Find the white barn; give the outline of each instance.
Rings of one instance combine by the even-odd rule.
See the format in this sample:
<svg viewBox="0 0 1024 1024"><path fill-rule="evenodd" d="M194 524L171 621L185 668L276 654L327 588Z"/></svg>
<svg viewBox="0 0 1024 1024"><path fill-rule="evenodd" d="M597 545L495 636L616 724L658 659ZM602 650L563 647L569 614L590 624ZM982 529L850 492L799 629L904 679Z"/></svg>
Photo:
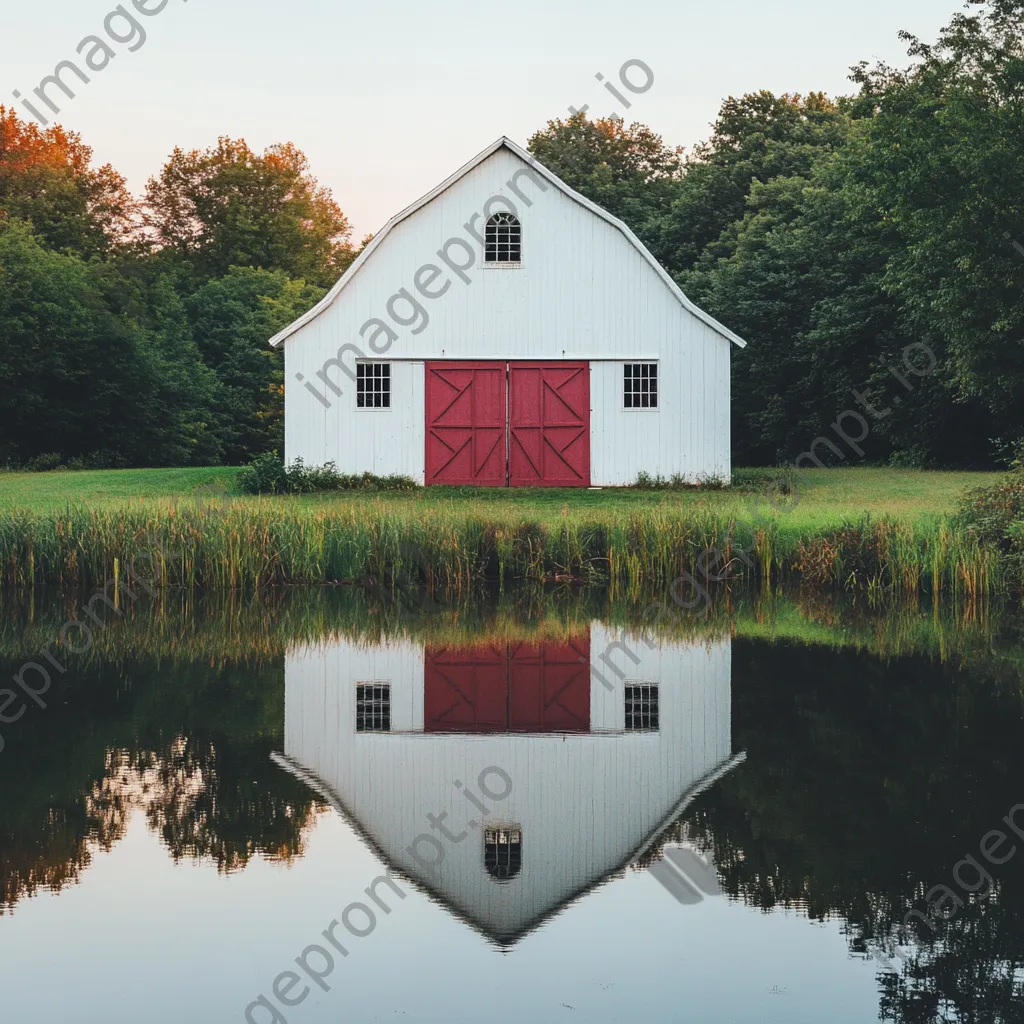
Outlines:
<svg viewBox="0 0 1024 1024"><path fill-rule="evenodd" d="M731 748L731 641L630 643L638 661L627 660L621 679L600 656L616 647L619 633L595 621L588 632L568 642L490 643L464 648L431 648L404 638L373 647L344 639L292 649L286 656L285 750L274 760L309 785L351 824L386 866L431 895L448 910L496 944L509 947L583 895L661 850L659 841L697 795L744 759ZM681 902L693 902L666 877L664 883Z"/></svg>
<svg viewBox="0 0 1024 1024"><path fill-rule="evenodd" d="M270 340L285 349L285 461L320 465L332 460L343 473L406 474L420 483L495 486L622 486L634 483L639 473L696 480L730 477L730 354L743 341L689 300L627 226L573 190L507 138L501 138L427 195L391 220L317 306Z"/></svg>

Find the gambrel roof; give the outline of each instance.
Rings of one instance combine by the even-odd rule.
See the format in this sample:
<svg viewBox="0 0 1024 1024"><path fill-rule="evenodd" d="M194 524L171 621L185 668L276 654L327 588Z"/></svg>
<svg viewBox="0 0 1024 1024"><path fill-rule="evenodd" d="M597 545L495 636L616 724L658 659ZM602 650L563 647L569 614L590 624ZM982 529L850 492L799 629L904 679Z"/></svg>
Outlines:
<svg viewBox="0 0 1024 1024"><path fill-rule="evenodd" d="M359 256L320 302L270 340L271 346L276 347L328 309L375 251L398 225L441 195L453 185L502 148L507 149L533 169L567 196L621 232L651 267L683 307L727 340L741 348L746 347L746 342L688 299L673 279L626 224L574 190L515 143L503 136L475 157L429 193L392 218L364 249Z"/></svg>
<svg viewBox="0 0 1024 1024"><path fill-rule="evenodd" d="M300 762L275 751L269 756L272 762L306 785L332 808L339 817L355 832L387 870L388 875L405 880L444 908L453 916L502 949L510 949L522 939L602 885L621 875L629 868L653 852L657 854L673 824L678 822L696 798L744 762L747 756L745 751L725 759L684 791L672 807L641 842L616 863L607 867L603 874L588 879L573 892L511 930L505 929L489 918L481 908L467 905L459 898L461 894L442 891L425 873L411 874L389 856L381 839L347 805L340 794L326 781Z"/></svg>

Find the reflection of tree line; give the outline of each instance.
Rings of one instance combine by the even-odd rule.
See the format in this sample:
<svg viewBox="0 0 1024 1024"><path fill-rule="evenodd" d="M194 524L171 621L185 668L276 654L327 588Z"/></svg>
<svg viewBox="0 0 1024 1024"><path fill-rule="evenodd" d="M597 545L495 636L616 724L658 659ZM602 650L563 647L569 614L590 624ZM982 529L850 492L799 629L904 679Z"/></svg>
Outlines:
<svg viewBox="0 0 1024 1024"><path fill-rule="evenodd" d="M485 589L448 604L422 590L375 585L362 587L286 589L255 594L163 591L156 600L141 600L129 605L123 619L111 613L87 655L64 655L55 640L62 625L82 606L83 594L18 601L18 594L6 599L0 615L0 659L25 660L46 646L78 668L91 663L131 664L141 655L184 663L203 661L226 665L281 657L288 648L337 636L369 643L399 636L430 644L449 645L570 638L583 635L595 619L632 632L657 633L681 640L702 640L730 635L769 639L794 639L813 644L867 651L884 656L919 654L944 659L970 657L989 667L997 663L1008 677L1024 679L1024 652L1020 622L980 603L946 603L937 609L918 601L874 608L825 591L801 591L739 596L724 586L713 591L711 604L687 614L665 593L646 589L630 595L611 595L602 588L522 586L498 592ZM657 612L659 603L675 610L671 620Z"/></svg>
<svg viewBox="0 0 1024 1024"><path fill-rule="evenodd" d="M987 865L997 883L988 899L971 898L954 882L953 868L967 853L978 857L981 838L998 827L1011 807L1024 801L1024 705L1019 688L972 669L915 658L878 659L865 654L737 640L733 649L733 743L748 752L747 762L703 796L686 820L687 832L700 843L712 843L724 891L760 908L796 907L815 920L842 918L852 951L875 955L903 941L906 968L881 974L882 1018L905 1024L940 1021L999 1022L1024 1020L1024 989L1014 972L1024 969L1024 842L1019 842L1017 855L1001 867ZM949 917L905 931L902 926L911 910L929 912L924 896L938 884L949 886L966 904Z"/></svg>
<svg viewBox="0 0 1024 1024"><path fill-rule="evenodd" d="M175 860L189 858L213 862L222 872L242 868L255 855L288 860L301 855L303 836L317 806L307 789L271 764L269 754L283 743L283 665L279 659L254 665L160 662L144 656L117 669L95 662L65 678L59 699L34 719L25 718L11 733L0 767L0 912L39 890L58 890L77 880L97 850L110 850L123 836L133 811L142 811Z"/></svg>

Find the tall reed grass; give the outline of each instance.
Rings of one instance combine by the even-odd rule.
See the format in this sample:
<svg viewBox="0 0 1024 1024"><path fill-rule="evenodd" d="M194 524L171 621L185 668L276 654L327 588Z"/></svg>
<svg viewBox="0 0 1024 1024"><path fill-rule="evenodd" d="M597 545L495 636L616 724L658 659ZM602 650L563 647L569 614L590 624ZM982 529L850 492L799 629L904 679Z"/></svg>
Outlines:
<svg viewBox="0 0 1024 1024"><path fill-rule="evenodd" d="M159 586L254 591L283 586L372 580L384 584L423 584L429 591L465 592L481 580L577 581L607 586L613 596L636 597L643 588L666 586L681 577L741 579L763 589L779 581L799 579L803 584L889 594L951 594L976 600L999 591L1004 584L998 550L940 520L916 524L886 519L869 519L805 533L781 520L752 532L739 530L733 520L702 507L684 512L653 506L622 516L589 509L541 520L514 513L440 505L410 513L378 501L359 506L318 507L271 501L160 509L139 504L104 511L71 505L55 514L0 513L0 583L7 587L54 585L66 588L99 588L117 574L126 582L134 574Z"/></svg>

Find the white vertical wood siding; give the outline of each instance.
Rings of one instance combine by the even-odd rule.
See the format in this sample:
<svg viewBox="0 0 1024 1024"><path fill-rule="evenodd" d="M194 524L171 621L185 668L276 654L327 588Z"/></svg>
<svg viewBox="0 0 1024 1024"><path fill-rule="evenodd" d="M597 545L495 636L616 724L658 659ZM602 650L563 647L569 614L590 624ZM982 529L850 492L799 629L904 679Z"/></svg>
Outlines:
<svg viewBox="0 0 1024 1024"><path fill-rule="evenodd" d="M626 486L634 483L640 471L667 478L677 474L692 482L713 476L728 481L731 477L729 388L730 347L711 329L693 318L696 331L706 333L706 341L689 349L662 356L659 361L659 409L627 409L624 405L623 364L616 362L594 362L591 366L591 453L592 483L596 486Z"/></svg>
<svg viewBox="0 0 1024 1024"><path fill-rule="evenodd" d="M728 639L709 644L662 643L652 651L640 640L626 642L641 660L638 665L618 654L614 657L629 678L660 684L660 732L624 733L624 685L617 681L611 694L597 682L592 692L593 733L586 735L423 735L423 720L423 653L416 645L404 642L375 649L343 641L291 650L286 659L285 754L333 792L394 865L438 893L495 940L508 941L590 885L618 869L665 820L690 788L731 757L731 645ZM482 829L468 826L469 819L523 827L522 872L507 884L494 881L484 867ZM391 681L394 730L391 734L355 733L355 695L358 681ZM418 835L432 833L425 814L449 812L446 825L454 833L469 832L461 843L443 842L445 858L435 871L424 869L407 851ZM477 780L482 770L494 765L510 774L514 789L503 802L482 795ZM594 665L618 635L596 622L592 629L592 661ZM460 779L491 811L481 815L453 785ZM502 782L492 776L489 785L500 792Z"/></svg>
<svg viewBox="0 0 1024 1024"><path fill-rule="evenodd" d="M667 476L677 472L691 478L729 474L729 342L682 307L653 269L621 232L548 183L546 192L523 175L517 185L534 203L529 207L505 184L527 164L503 147L433 200L396 226L328 308L286 340L286 459L318 464L333 460L343 472L404 473L424 482L425 443L423 359L590 359L592 363L592 481L596 486L632 483L640 471ZM518 269L484 267L482 249L462 226L496 194L513 202L523 225L523 266ZM344 393L336 397L315 376L346 342L357 345L369 358L392 361L392 409L357 410L354 383L334 368L329 372ZM661 407L656 411L623 409L621 364L601 360L657 358ZM426 307L430 323L419 335L393 324L387 313L388 300L405 287ZM469 240L478 254L467 285L447 271L435 253L453 236ZM418 295L414 283L416 271L428 262L440 266L452 283L446 294L433 301ZM360 337L359 328L374 317L392 324L400 336L387 353L379 356ZM299 373L332 402L328 410L295 379ZM482 233L484 217L475 224Z"/></svg>

